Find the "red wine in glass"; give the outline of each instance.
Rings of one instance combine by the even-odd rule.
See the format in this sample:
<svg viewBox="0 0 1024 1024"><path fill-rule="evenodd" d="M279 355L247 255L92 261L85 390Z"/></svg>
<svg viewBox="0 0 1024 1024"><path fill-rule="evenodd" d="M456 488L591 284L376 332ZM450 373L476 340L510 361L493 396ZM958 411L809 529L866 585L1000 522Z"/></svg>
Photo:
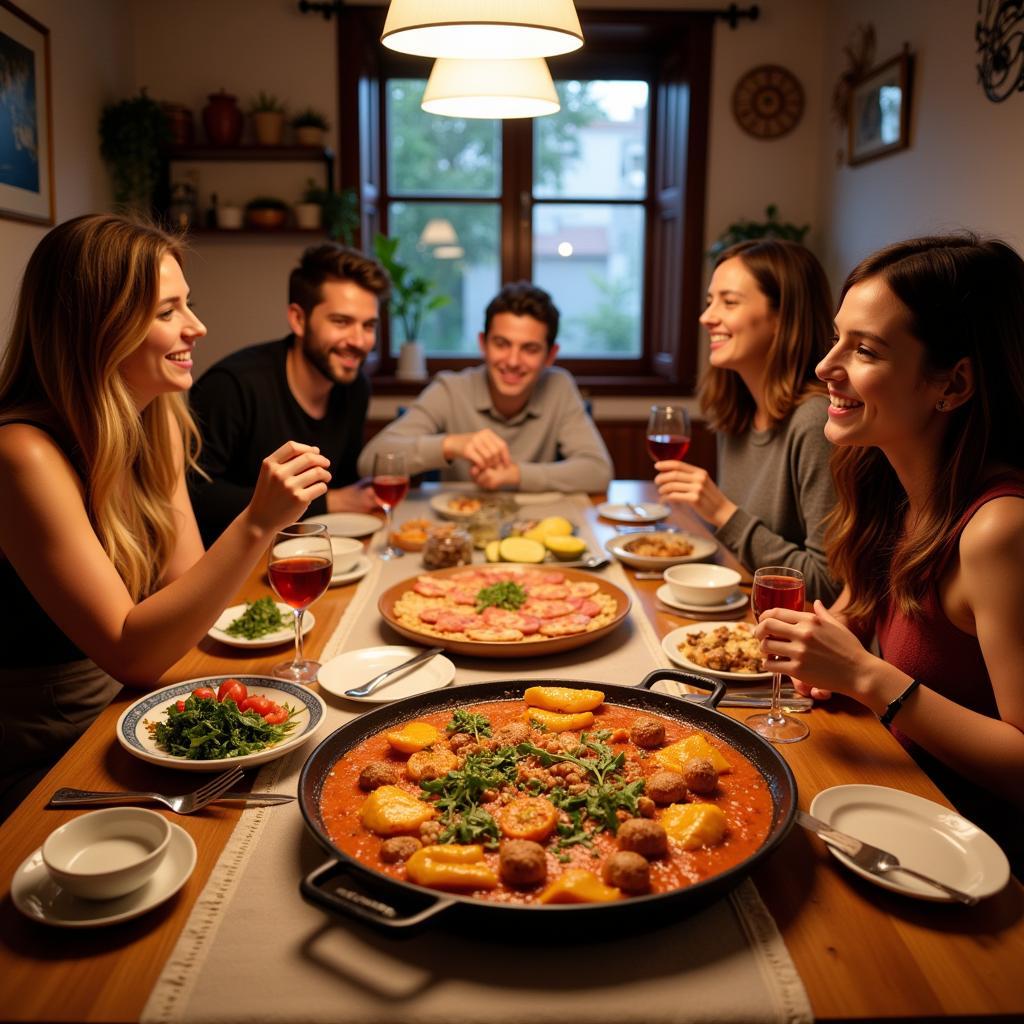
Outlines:
<svg viewBox="0 0 1024 1024"><path fill-rule="evenodd" d="M647 447L654 462L667 460L684 461L690 445L690 437L682 434L649 434L646 439Z"/></svg>
<svg viewBox="0 0 1024 1024"><path fill-rule="evenodd" d="M409 487L409 478L405 476L398 476L391 475L374 477L372 483L374 492L381 506L386 509L396 507L407 494Z"/></svg>
<svg viewBox="0 0 1024 1024"><path fill-rule="evenodd" d="M378 452L374 458L372 484L375 495L386 514L386 536L385 545L378 556L384 561L404 556L404 551L392 543L393 521L394 509L406 495L409 487L409 476L404 455L399 452Z"/></svg>
<svg viewBox="0 0 1024 1024"><path fill-rule="evenodd" d="M281 599L295 609L304 609L325 592L329 585L333 570L333 562L323 558L295 556L275 561L268 566L268 574L272 587Z"/></svg>
<svg viewBox="0 0 1024 1024"><path fill-rule="evenodd" d="M805 580L787 576L769 574L759 575L755 579L752 596L753 607L756 615L760 616L762 612L775 608L783 608L796 611L803 610L805 602Z"/></svg>

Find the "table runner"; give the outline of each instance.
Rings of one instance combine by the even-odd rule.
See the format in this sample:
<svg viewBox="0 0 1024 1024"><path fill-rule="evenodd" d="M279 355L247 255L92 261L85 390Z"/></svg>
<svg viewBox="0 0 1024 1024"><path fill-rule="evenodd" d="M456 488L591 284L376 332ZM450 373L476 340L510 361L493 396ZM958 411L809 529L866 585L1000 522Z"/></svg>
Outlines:
<svg viewBox="0 0 1024 1024"><path fill-rule="evenodd" d="M574 944L549 936L511 945L432 927L410 938L387 937L306 904L297 892L297 880L323 862L322 848L307 834L297 805L245 809L150 996L142 1016L144 1024L180 1022L345 1022L349 1024L505 1024L585 1021L589 1024L761 1021L799 1023L813 1019L806 994L772 918L749 878L723 900L682 920L632 936ZM668 664L644 612L635 610L624 625L599 642L534 664L529 658L495 664L458 657L455 685L497 678L564 678L637 684L650 669ZM383 563L376 559L323 651L322 661L348 650L385 643L406 643L376 615L377 594L420 569L418 556ZM296 792L298 775L310 749L303 749L263 767L254 789ZM592 507L584 495L561 497L556 508L532 507L529 513L569 515L593 548ZM327 731L356 716L354 704L328 696ZM603 572L606 578L630 593L625 575L616 563ZM402 511L421 513L413 496ZM370 545L371 556L382 543L379 533Z"/></svg>

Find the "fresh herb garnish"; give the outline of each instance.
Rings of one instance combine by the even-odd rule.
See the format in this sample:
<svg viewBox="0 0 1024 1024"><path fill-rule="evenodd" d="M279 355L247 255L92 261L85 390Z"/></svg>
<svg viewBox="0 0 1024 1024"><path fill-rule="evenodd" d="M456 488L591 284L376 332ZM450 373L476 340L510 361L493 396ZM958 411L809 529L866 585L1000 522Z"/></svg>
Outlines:
<svg viewBox="0 0 1024 1024"><path fill-rule="evenodd" d="M281 740L296 727L299 709L283 704L289 716L287 721L276 725L268 724L256 711L240 712L235 701L229 698L222 702L210 699L199 699L190 695L184 702L184 710L179 711L176 702L167 707L167 721L155 723L154 734L157 744L171 755L191 760L213 760L223 758L238 757L259 751Z"/></svg>
<svg viewBox="0 0 1024 1024"><path fill-rule="evenodd" d="M227 634L252 640L282 629L286 625L277 606L272 597L266 596L251 602L246 602L246 610L242 615L232 621L224 630Z"/></svg>
<svg viewBox="0 0 1024 1024"><path fill-rule="evenodd" d="M451 720L446 727L446 732L450 735L457 733L463 733L472 734L478 742L483 737L490 737L492 733L491 723L486 716L458 709L454 712Z"/></svg>
<svg viewBox="0 0 1024 1024"><path fill-rule="evenodd" d="M495 607L512 611L518 610L525 602L527 597L525 589L521 585L511 581L503 581L481 589L476 595L476 612L480 613L488 607Z"/></svg>

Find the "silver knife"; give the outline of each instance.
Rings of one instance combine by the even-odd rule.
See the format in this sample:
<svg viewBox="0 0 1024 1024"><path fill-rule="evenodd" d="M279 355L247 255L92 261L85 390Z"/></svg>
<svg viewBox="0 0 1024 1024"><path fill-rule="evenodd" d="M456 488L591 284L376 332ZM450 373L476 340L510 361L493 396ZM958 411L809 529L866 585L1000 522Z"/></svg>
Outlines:
<svg viewBox="0 0 1024 1024"><path fill-rule="evenodd" d="M719 707L771 708L771 698L767 695L758 695L740 693L728 695L717 703ZM813 701L810 697L794 696L792 697L782 697L780 701L780 708L784 711L799 713L812 710ZM704 693L686 693L681 695L682 699L698 703L704 703L709 695Z"/></svg>
<svg viewBox="0 0 1024 1024"><path fill-rule="evenodd" d="M49 802L50 807L61 807L82 806L113 801L124 802L124 797L136 797L142 801L148 794L132 794L120 792L86 791L68 788L61 788L54 792ZM265 804L281 804L294 801L296 797L288 794L235 791L227 791L210 802L257 802Z"/></svg>
<svg viewBox="0 0 1024 1024"><path fill-rule="evenodd" d="M398 675L415 666L434 657L444 650L440 647L433 647L377 675L361 686L344 691L345 696L358 698L367 696Z"/></svg>
<svg viewBox="0 0 1024 1024"><path fill-rule="evenodd" d="M816 834L828 845L844 854L861 869L882 877L890 872L900 872L936 887L965 905L976 905L978 898L913 869L903 866L895 855L845 833L799 809L796 821L804 828Z"/></svg>

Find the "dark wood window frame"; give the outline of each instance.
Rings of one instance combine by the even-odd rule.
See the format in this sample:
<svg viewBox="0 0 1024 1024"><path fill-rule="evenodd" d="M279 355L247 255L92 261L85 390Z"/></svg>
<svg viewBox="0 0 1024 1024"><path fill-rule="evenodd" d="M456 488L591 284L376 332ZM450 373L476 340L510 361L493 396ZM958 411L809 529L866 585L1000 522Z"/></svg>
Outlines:
<svg viewBox="0 0 1024 1024"><path fill-rule="evenodd" d="M693 393L696 384L698 333L696 313L701 307L702 272L713 14L691 12L580 11L586 43L582 50L549 61L555 78L645 78L651 82L645 249L643 354L636 360L570 358L560 362L573 372L581 388L591 394ZM338 20L340 185L357 189L361 202L361 235L366 240L386 227L383 82L392 77L427 77L430 62L393 53L378 44L385 13L383 8L345 6ZM532 122L508 120L502 123L503 158L501 280L529 278L531 270L531 224ZM395 379L385 323L382 344L368 366L377 393L416 393L420 386ZM430 359L428 370L459 369L476 359Z"/></svg>

